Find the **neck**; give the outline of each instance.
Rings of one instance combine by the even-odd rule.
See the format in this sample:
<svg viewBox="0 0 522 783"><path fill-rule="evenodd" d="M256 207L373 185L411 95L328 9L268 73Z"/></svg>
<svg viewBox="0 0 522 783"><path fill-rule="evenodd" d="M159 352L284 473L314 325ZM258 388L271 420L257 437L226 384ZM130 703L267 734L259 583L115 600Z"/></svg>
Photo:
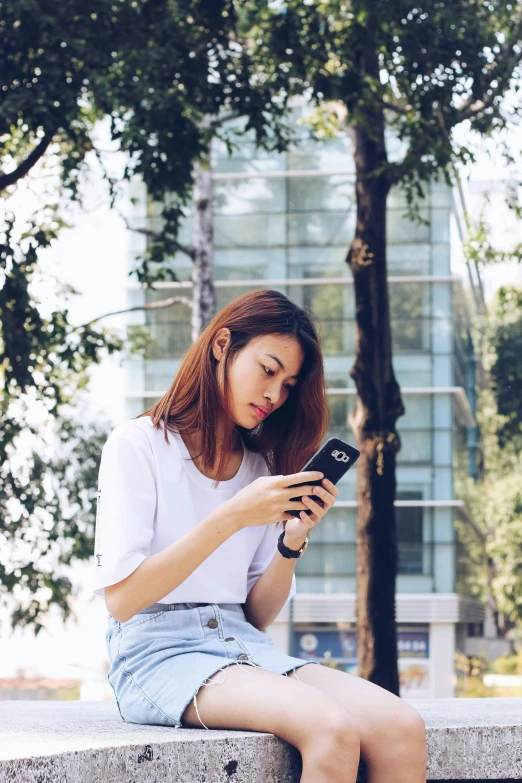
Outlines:
<svg viewBox="0 0 522 783"><path fill-rule="evenodd" d="M216 461L220 460L219 459L218 455L222 452L227 433L229 436L235 429L233 424L227 431L222 420L218 424L216 436ZM191 453L196 454L201 453L202 441L200 430L189 435L184 435L184 440ZM233 450L236 451L242 451L242 441L239 433L236 429Z"/></svg>

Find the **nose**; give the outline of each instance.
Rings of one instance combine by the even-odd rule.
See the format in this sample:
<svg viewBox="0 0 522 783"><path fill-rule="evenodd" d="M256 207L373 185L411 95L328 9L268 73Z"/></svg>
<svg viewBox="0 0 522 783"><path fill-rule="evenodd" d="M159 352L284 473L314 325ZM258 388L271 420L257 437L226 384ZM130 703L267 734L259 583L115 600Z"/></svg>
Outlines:
<svg viewBox="0 0 522 783"><path fill-rule="evenodd" d="M282 387L278 388L276 385L273 390L265 393L265 398L266 404L270 409L275 408L279 405L280 397L284 392Z"/></svg>

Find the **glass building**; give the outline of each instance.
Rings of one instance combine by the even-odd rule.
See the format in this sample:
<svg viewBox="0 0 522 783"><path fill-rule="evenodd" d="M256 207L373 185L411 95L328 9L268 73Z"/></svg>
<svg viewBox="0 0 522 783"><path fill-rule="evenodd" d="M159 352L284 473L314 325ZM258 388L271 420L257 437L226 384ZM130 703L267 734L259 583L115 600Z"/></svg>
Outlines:
<svg viewBox="0 0 522 783"><path fill-rule="evenodd" d="M457 205L447 185L433 182L427 187L417 222L405 218L405 197L393 190L388 201L388 265L395 372L401 387L407 414L398 421L403 448L398 456L396 513L399 550L397 605L401 691L406 696L454 696L454 650L463 649L468 632L480 634L484 615L482 604L460 592L455 517L467 517L462 501L454 496L456 471L475 471L474 414L475 365L469 332L474 300L461 278L461 243ZM313 142L302 127L300 144L285 154L256 151L253 141L243 136L232 156L219 141L212 149L216 294L219 308L245 290L265 287L281 290L298 303L311 307L318 318L325 361L332 434L354 442L347 419L356 397L349 371L354 361L354 293L351 273L344 260L355 229L354 165L349 138ZM307 551L296 567L298 592L269 630L276 644L300 656L316 658L351 671L356 670L355 597L356 535L355 470L339 482L340 497L315 532ZM151 342L146 354L126 361L127 417L133 417L151 405L170 385L190 340L190 308L178 306L163 310L133 313L130 323L148 326ZM180 252L171 262L181 284L160 284L154 292L146 292L136 283L128 283L129 306L165 298L176 290L190 297L191 260ZM160 208L139 198L131 219L152 229L158 226ZM128 253L130 266L143 249L144 238L136 234ZM188 214L179 241L191 244L191 218Z"/></svg>

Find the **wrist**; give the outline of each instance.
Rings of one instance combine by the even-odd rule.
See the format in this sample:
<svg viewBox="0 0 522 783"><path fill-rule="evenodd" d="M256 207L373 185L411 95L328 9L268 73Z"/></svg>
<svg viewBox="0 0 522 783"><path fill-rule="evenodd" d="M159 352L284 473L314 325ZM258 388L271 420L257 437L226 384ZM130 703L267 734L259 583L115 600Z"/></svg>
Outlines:
<svg viewBox="0 0 522 783"><path fill-rule="evenodd" d="M301 534L297 536L290 536L285 530L285 534L282 540L283 544L290 549L297 551L302 547L308 534Z"/></svg>
<svg viewBox="0 0 522 783"><path fill-rule="evenodd" d="M231 510L227 508L226 503L224 503L212 512L207 518L214 527L217 523L228 538L229 537L243 528L242 518Z"/></svg>

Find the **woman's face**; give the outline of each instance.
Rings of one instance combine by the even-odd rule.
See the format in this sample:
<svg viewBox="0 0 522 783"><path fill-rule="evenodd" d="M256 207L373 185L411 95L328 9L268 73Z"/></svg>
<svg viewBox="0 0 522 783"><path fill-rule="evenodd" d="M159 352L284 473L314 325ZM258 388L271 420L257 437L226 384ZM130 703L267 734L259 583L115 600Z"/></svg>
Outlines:
<svg viewBox="0 0 522 783"><path fill-rule="evenodd" d="M236 356L229 368L229 376L231 415L235 423L246 429L253 429L264 419L284 404L289 395L293 393L291 388L299 383L298 377L304 358L304 354L299 342L293 335L270 334L252 339ZM222 359L230 338L230 331L224 327L216 336L213 347L215 357L220 360L218 379L220 387L223 394L223 384ZM262 415L262 409L266 410L266 415ZM257 411L256 406L262 406Z"/></svg>

